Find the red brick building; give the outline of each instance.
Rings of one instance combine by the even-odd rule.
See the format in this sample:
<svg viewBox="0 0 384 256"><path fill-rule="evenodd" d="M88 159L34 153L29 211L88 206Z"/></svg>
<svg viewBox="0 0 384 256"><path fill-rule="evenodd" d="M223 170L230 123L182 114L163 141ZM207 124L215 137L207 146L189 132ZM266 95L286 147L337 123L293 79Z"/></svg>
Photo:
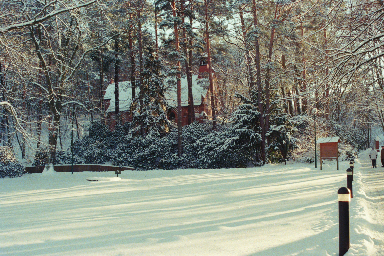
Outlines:
<svg viewBox="0 0 384 256"><path fill-rule="evenodd" d="M204 60L200 60L199 75L193 75L192 78L195 121L202 122L212 119L211 99L209 89L209 80L207 79L208 65ZM132 121L132 117L130 113L130 108L132 101L132 90L130 81L119 82L119 112L123 123ZM116 125L115 114L115 97L114 93L116 84L112 83L106 89L104 97L104 103L106 114L106 123L112 131ZM170 108L168 111L168 119L171 120L177 121L177 99L176 86L170 86L166 92L165 97ZM182 126L188 125L188 84L186 78L181 78L181 93L182 115ZM216 83L216 79L214 74L214 91L218 91L215 87ZM136 95L137 97L139 88L136 88Z"/></svg>

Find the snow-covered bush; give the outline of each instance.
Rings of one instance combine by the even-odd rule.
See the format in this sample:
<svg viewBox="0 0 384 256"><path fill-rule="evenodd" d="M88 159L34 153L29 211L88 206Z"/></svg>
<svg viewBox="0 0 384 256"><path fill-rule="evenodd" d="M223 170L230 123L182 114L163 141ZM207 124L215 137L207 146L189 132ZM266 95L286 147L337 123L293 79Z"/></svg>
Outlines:
<svg viewBox="0 0 384 256"><path fill-rule="evenodd" d="M195 157L195 161L190 161L191 167L198 168L220 168L241 167L245 167L254 161L253 151L253 141L259 141L259 135L250 130L245 129L241 130L225 127L218 131L213 131L206 136L198 140L190 146L189 152L196 152L186 157L190 160Z"/></svg>
<svg viewBox="0 0 384 256"><path fill-rule="evenodd" d="M251 165L262 165L260 158L260 147L261 143L260 128L258 124L258 117L259 113L253 104L243 104L232 116L230 122L213 130L211 123L196 123L183 127L182 137L183 151L182 156L178 156L177 129L173 128L167 133L157 129L145 129L145 134L138 133L137 126L117 126L113 132L108 131L106 127L99 123L94 123L90 128L89 135L81 140L76 142L73 148L75 163L104 163L108 162L120 166L131 166L138 170L192 168L218 168L245 167ZM292 134L294 125L290 119L281 117L279 122L275 118L271 136L271 140L279 155L275 158L286 158L293 146L294 142ZM70 152L64 158L68 161Z"/></svg>
<svg viewBox="0 0 384 256"><path fill-rule="evenodd" d="M113 136L113 133L109 131L107 127L103 124L99 122L93 122L89 129L89 135L84 137L80 140L74 142L73 148L69 148L67 152L59 152L56 157L57 163L64 164L68 164L72 163L72 154L71 150L73 150L73 162L76 164L82 164L86 163L93 164L102 164L108 162L110 159L110 152L108 148L113 146L117 136Z"/></svg>
<svg viewBox="0 0 384 256"><path fill-rule="evenodd" d="M106 140L98 140L94 138L89 137L85 137L81 140L76 142L73 147L74 161L75 164L81 164L85 163L92 164L101 164L109 161L107 146ZM66 157L66 161L71 161L70 152L69 148L68 157ZM69 163L71 162L66 162Z"/></svg>
<svg viewBox="0 0 384 256"><path fill-rule="evenodd" d="M72 154L70 150L68 151L58 151L56 154L56 164L71 164L72 162ZM73 163L76 164L80 164L85 163L84 159L78 155L74 154L73 157Z"/></svg>
<svg viewBox="0 0 384 256"><path fill-rule="evenodd" d="M215 130L212 129L210 124L193 124L189 127L183 130L183 136L185 136L184 154L188 167L193 168L218 168L241 167L245 167L251 164L256 164L257 160L257 150L260 144L260 135L256 131L255 121L255 116L258 112L251 105L243 105L234 115L231 125L219 127Z"/></svg>
<svg viewBox="0 0 384 256"><path fill-rule="evenodd" d="M14 177L18 177L22 176L25 172L25 168L19 163L17 161L15 157L11 148L7 147L0 147L0 178L9 177L13 178Z"/></svg>
<svg viewBox="0 0 384 256"><path fill-rule="evenodd" d="M35 157L33 160L33 166L44 166L48 163L49 149L45 147L41 147L36 150Z"/></svg>
<svg viewBox="0 0 384 256"><path fill-rule="evenodd" d="M0 178L9 177L13 178L22 176L25 172L25 168L20 163L16 162L9 162L8 164L1 162L0 163Z"/></svg>
<svg viewBox="0 0 384 256"><path fill-rule="evenodd" d="M34 161L32 165L35 166L44 166L48 163L49 155L49 149L45 147L41 147L39 148L38 148L35 154Z"/></svg>
<svg viewBox="0 0 384 256"><path fill-rule="evenodd" d="M110 131L109 131L107 126L100 122L92 122L89 128L89 137L94 139L97 140L101 140L105 139L109 134L110 136Z"/></svg>
<svg viewBox="0 0 384 256"><path fill-rule="evenodd" d="M159 168L170 169L178 168L179 166L180 159L173 157L177 152L177 137L173 131L166 136L161 136L157 133L151 133L146 136L137 136L127 140L125 144L119 146L116 152L117 155L116 160L125 163L121 165L124 165L134 166L136 169L143 170L155 169ZM118 161L116 164L120 164Z"/></svg>

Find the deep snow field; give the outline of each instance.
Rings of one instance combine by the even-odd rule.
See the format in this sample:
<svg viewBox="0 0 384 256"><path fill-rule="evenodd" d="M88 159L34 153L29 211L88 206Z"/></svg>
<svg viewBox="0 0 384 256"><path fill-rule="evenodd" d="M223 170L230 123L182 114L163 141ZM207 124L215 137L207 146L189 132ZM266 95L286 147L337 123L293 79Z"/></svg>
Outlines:
<svg viewBox="0 0 384 256"><path fill-rule="evenodd" d="M255 168L207 170L137 171L125 171L120 175L121 180L90 182L85 179L93 177L114 177L115 173L56 173L51 169L41 174L27 174L20 178L11 178L0 179L0 255L12 256L51 255L195 255L229 255L259 256L266 255L338 255L338 213L337 190L346 185L346 170L349 166L349 162L341 162L338 171L335 161L324 163L322 172L312 164L289 163ZM355 164L353 198L350 205L351 247L347 255L384 255L384 168L370 169L367 152L363 152Z"/></svg>

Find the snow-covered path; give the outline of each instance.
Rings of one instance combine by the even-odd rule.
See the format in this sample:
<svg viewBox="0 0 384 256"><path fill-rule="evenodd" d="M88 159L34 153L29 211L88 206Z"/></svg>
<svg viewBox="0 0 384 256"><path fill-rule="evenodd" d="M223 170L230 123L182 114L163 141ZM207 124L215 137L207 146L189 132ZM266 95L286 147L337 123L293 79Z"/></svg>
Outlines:
<svg viewBox="0 0 384 256"><path fill-rule="evenodd" d="M347 255L375 255L384 255L384 167L380 167L380 158L378 162L378 168L372 168L371 163L368 157L368 151L361 153L359 160L359 163L354 176L354 197L351 203L351 248Z"/></svg>
<svg viewBox="0 0 384 256"><path fill-rule="evenodd" d="M346 184L347 162L342 162L338 172L334 161L325 165L322 171L309 164L269 165L258 168L210 170L180 170L168 171L124 172L120 181L102 182L89 182L85 179L94 176L114 176L110 173L51 173L27 175L20 178L0 180L0 255L173 255L242 255L246 256L285 255L338 255L338 217L337 190ZM350 206L355 220L352 228L352 241L351 255L378 255L373 253L384 240L375 222L369 227L367 219L371 214L371 200L378 200L362 194L366 189L360 185ZM357 179L366 179L364 163L361 172L357 171ZM371 244L369 238L376 231L378 240ZM379 180L369 179L376 185L380 184Z"/></svg>

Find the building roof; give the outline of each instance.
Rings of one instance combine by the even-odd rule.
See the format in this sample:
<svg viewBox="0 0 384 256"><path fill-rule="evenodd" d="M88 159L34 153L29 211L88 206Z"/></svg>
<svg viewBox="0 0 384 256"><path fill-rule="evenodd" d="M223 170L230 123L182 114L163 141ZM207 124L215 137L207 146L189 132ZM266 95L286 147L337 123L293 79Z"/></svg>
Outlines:
<svg viewBox="0 0 384 256"><path fill-rule="evenodd" d="M208 84L207 79L198 79L198 75L192 75L192 86L194 105L200 105L202 101L202 96L205 96L208 90ZM120 111L128 111L132 102L132 90L130 81L123 81L119 83L119 91ZM172 107L177 107L177 88L175 79L166 79L166 85L167 89L165 95L168 104ZM110 104L107 112L115 112L115 98L114 93L115 87L115 83L110 83L107 88L104 96L104 100L110 100ZM188 83L186 77L181 78L181 102L182 106L188 106ZM139 93L139 87L136 87L136 98Z"/></svg>
<svg viewBox="0 0 384 256"><path fill-rule="evenodd" d="M192 75L192 89L194 105L200 105L202 101L202 96L206 97L205 96L208 90L208 84L207 79L200 79L199 80L198 75ZM166 92L165 96L167 101L169 105L173 107L177 106L177 89L176 80L170 85L166 85L168 86L168 90ZM188 106L188 82L186 76L185 78L181 78L181 105L184 106Z"/></svg>
<svg viewBox="0 0 384 256"><path fill-rule="evenodd" d="M119 110L122 111L128 111L132 102L132 93L131 82L129 81L123 81L118 83L119 87ZM112 84L109 84L104 95L104 100L110 100L110 104L107 110L107 112L114 112L115 110L115 97L114 93L115 89L115 83L110 83ZM139 92L139 88L136 88L136 94L137 96Z"/></svg>

